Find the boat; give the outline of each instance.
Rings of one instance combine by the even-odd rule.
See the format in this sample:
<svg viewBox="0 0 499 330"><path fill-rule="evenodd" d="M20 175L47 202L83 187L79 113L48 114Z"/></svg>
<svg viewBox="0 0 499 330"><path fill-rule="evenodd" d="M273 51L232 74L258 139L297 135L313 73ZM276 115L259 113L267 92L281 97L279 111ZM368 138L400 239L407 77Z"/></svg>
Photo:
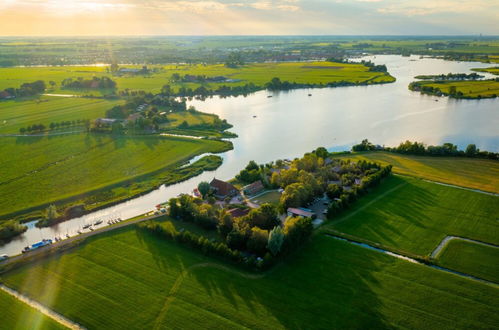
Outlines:
<svg viewBox="0 0 499 330"><path fill-rule="evenodd" d="M78 234L82 234L81 230L78 230L77 232Z"/></svg>
<svg viewBox="0 0 499 330"><path fill-rule="evenodd" d="M272 98L273 96L272 95L268 95L267 98Z"/></svg>
<svg viewBox="0 0 499 330"><path fill-rule="evenodd" d="M44 246L52 244L53 241L50 239L43 239L42 241L35 243L30 246L26 246L23 250L22 253L24 253L35 250Z"/></svg>
<svg viewBox="0 0 499 330"><path fill-rule="evenodd" d="M91 224L87 224L82 227L83 229L87 229L91 227Z"/></svg>
<svg viewBox="0 0 499 330"><path fill-rule="evenodd" d="M89 227L89 230L92 231L95 229L93 227Z"/></svg>
<svg viewBox="0 0 499 330"><path fill-rule="evenodd" d="M66 234L66 238L70 238L70 235L68 234Z"/></svg>
<svg viewBox="0 0 499 330"><path fill-rule="evenodd" d="M309 97L313 95L312 94L308 94Z"/></svg>
<svg viewBox="0 0 499 330"><path fill-rule="evenodd" d="M94 226L100 225L103 221L101 220L97 220L94 224Z"/></svg>
<svg viewBox="0 0 499 330"><path fill-rule="evenodd" d="M256 118L258 116L254 115L253 114L253 118Z"/></svg>

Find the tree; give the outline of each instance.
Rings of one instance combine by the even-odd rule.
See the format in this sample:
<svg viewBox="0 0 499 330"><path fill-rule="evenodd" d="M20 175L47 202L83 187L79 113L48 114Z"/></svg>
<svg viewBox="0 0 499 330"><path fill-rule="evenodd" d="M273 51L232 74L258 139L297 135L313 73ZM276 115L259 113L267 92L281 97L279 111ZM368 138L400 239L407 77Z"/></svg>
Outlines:
<svg viewBox="0 0 499 330"><path fill-rule="evenodd" d="M55 206L56 205L50 205L46 210L46 219L50 221L52 221L56 220L59 216L59 215Z"/></svg>
<svg viewBox="0 0 499 330"><path fill-rule="evenodd" d="M205 181L203 181L198 184L198 189L201 194L204 199L206 196L210 191L211 187L209 183Z"/></svg>
<svg viewBox="0 0 499 330"><path fill-rule="evenodd" d="M22 127L19 129L20 133L21 134L25 134L26 130L26 128Z"/></svg>
<svg viewBox="0 0 499 330"><path fill-rule="evenodd" d="M257 227L253 227L251 230L251 233L246 245L249 251L259 255L263 255L266 251L266 249L268 241L268 232L265 230L261 229Z"/></svg>
<svg viewBox="0 0 499 330"><path fill-rule="evenodd" d="M304 241L308 237L310 236L313 230L313 226L310 218L296 217L288 217L285 223L284 229L284 233L286 237L286 243L289 248L293 248Z"/></svg>
<svg viewBox="0 0 499 330"><path fill-rule="evenodd" d="M332 200L335 198L337 198L342 194L343 190L341 186L334 184L329 184L326 192L327 196Z"/></svg>
<svg viewBox="0 0 499 330"><path fill-rule="evenodd" d="M315 154L319 157L320 157L324 159L328 157L329 155L329 153L326 148L322 147L320 147L315 150Z"/></svg>
<svg viewBox="0 0 499 330"><path fill-rule="evenodd" d="M477 153L478 151L475 144L469 144L466 149L465 152L465 154L469 157L474 157Z"/></svg>
<svg viewBox="0 0 499 330"><path fill-rule="evenodd" d="M241 250L245 248L246 238L245 234L240 231L236 228L235 228L227 235L226 240L226 242L229 247L233 249L237 249Z"/></svg>
<svg viewBox="0 0 499 330"><path fill-rule="evenodd" d="M55 87L56 83L55 81L49 81L49 85L53 88Z"/></svg>
<svg viewBox="0 0 499 330"><path fill-rule="evenodd" d="M245 222L251 227L258 227L262 229L266 229L268 230L273 228L280 223L277 214L277 210L272 204L266 203L262 205L257 209L252 209L248 215L244 218L244 222Z"/></svg>
<svg viewBox="0 0 499 330"><path fill-rule="evenodd" d="M285 238L284 232L280 226L276 226L271 230L269 235L267 247L268 249L274 256L278 254L280 251Z"/></svg>
<svg viewBox="0 0 499 330"><path fill-rule="evenodd" d="M217 229L221 236L225 238L233 229L233 220L231 216L227 211L223 210L222 210L219 215Z"/></svg>
<svg viewBox="0 0 499 330"><path fill-rule="evenodd" d="M116 73L119 69L119 67L117 63L113 61L113 62L110 66L110 70L112 73Z"/></svg>

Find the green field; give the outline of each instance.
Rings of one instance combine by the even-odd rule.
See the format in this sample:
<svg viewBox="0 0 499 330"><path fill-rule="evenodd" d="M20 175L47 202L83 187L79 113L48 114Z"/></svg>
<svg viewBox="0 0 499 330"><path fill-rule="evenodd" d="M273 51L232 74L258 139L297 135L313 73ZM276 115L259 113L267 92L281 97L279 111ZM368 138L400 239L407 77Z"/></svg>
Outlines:
<svg viewBox="0 0 499 330"><path fill-rule="evenodd" d="M236 68L229 68L222 64L202 65L203 64L154 66L150 68L161 68L160 72L144 75L129 75L112 77L117 83L118 89L142 90L154 93L159 93L163 85L170 84L175 91L181 87L196 88L202 85L209 88L225 85L232 86L238 86L252 83L261 87L275 77L292 82L307 84L326 84L332 82L346 81L356 83L369 83L392 82L394 78L386 74L378 72L369 72L367 67L360 64L347 64L327 62L291 62L289 63L257 63L249 64ZM110 91L88 90L76 90L60 89L60 83L66 78L75 78L79 77L90 78L94 76L106 76L111 77L111 73L106 73L106 68L93 66L71 67L62 67L10 68L0 68L0 90L10 87L17 87L24 83L41 79L47 82L52 80L57 83L54 89L47 92L59 94L88 94L99 95L108 93ZM173 73L177 73L181 75L205 75L209 77L222 76L238 81L227 83L193 83L171 82L170 79ZM123 66L128 68L133 66Z"/></svg>
<svg viewBox="0 0 499 330"><path fill-rule="evenodd" d="M454 97L451 95L451 88L454 88L457 93L461 92L463 94L457 98L469 98L473 99L480 98L496 98L499 94L499 81L493 80L470 80L468 81L421 81L417 82L420 86L425 87L431 87L440 91L444 95Z"/></svg>
<svg viewBox="0 0 499 330"><path fill-rule="evenodd" d="M51 122L56 122L69 121L81 119L88 119L92 120L101 117L105 117L105 112L117 104L122 104L124 101L112 101L100 99L71 98L57 97L48 97L44 96L38 99L22 101L13 100L0 102L1 111L0 112L0 134L19 134L19 128L35 124L44 124L47 128Z"/></svg>
<svg viewBox="0 0 499 330"><path fill-rule="evenodd" d="M437 260L439 265L456 270L497 283L499 283L499 248L490 247L466 241L458 240L451 240L438 257Z"/></svg>
<svg viewBox="0 0 499 330"><path fill-rule="evenodd" d="M32 137L1 137L0 155L9 155L0 159L2 174L0 186L0 215L4 215L105 188L109 189L114 185L122 185L128 180L134 179L133 183L126 184L122 189L122 199L141 191L137 186L142 176L155 172L166 173L196 155L208 152L220 152L230 148L230 144L222 141L188 139L184 138L149 136L116 136L100 134L79 134L75 135ZM153 186L174 179L164 175L153 184ZM90 198L88 204L93 203Z"/></svg>
<svg viewBox="0 0 499 330"><path fill-rule="evenodd" d="M499 67L495 66L497 67L481 68L472 69L473 71L482 72L487 72L495 75L499 75Z"/></svg>
<svg viewBox="0 0 499 330"><path fill-rule="evenodd" d="M15 298L0 290L0 308L1 314L0 329L18 330L33 329L46 329L48 330L65 329L67 328L55 321Z"/></svg>
<svg viewBox="0 0 499 330"><path fill-rule="evenodd" d="M146 232L130 227L94 237L73 250L60 255L56 255L7 273L1 278L4 282L88 328L124 329L163 328L251 328L255 329L348 328L469 328L480 329L493 328L499 321L496 311L499 306L499 296L491 287L423 266L414 264L373 251L350 245L322 235L316 235L285 263L262 275L246 274L170 242L161 240Z"/></svg>
<svg viewBox="0 0 499 330"><path fill-rule="evenodd" d="M444 157L422 156L416 156L384 152L363 152L337 156L344 159L375 161L385 166L389 164L393 165L393 172L399 174L407 175L449 184L492 192L499 193L499 162L492 160L458 157Z"/></svg>
<svg viewBox="0 0 499 330"><path fill-rule="evenodd" d="M448 187L407 177L390 177L378 188L376 193L371 193L356 204L356 211L345 215L325 225L326 228L330 228L394 248L423 256L428 255L436 248L443 238L449 235L465 237L494 244L499 244L499 225L496 218L499 213L499 197L469 191L457 188Z"/></svg>

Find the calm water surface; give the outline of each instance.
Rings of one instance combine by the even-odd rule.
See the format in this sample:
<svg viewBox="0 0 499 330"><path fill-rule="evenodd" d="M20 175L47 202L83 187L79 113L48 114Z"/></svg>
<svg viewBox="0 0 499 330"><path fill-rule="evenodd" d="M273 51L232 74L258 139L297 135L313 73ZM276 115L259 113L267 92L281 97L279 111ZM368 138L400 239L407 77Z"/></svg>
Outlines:
<svg viewBox="0 0 499 330"><path fill-rule="evenodd" d="M234 150L222 154L225 163L214 172L208 172L179 184L160 188L146 195L112 207L48 228L37 229L32 222L28 231L18 238L0 248L0 254L14 255L20 253L23 247L41 240L67 234L74 235L82 225L102 219L105 225L107 220L118 217L125 219L150 211L158 204L181 193L188 193L202 180L210 181L214 176L221 179L231 179L250 159L262 163L282 158L293 158L320 146L336 151L348 149L365 138L377 144L393 146L405 140L419 141L429 144L454 143L463 148L470 143L475 143L479 148L499 152L499 100L456 100L423 95L409 91L407 87L416 75L424 74L469 73L471 68L491 66L491 64L448 61L386 55L365 58L380 64L386 64L390 73L398 79L395 83L382 85L302 90L273 93L262 91L246 97L228 98L223 99L216 97L203 101L191 101L192 105L202 111L214 113L234 125L232 131L238 134L238 138L233 140Z"/></svg>

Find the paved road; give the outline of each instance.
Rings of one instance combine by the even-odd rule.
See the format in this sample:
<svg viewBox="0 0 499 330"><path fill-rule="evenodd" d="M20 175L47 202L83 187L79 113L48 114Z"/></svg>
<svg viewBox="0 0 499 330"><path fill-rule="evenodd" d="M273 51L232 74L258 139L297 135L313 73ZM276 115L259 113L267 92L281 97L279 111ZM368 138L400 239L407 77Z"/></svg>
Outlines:
<svg viewBox="0 0 499 330"><path fill-rule="evenodd" d="M4 261L0 262L0 265L7 265L11 263L38 255L44 253L48 249L56 247L60 247L71 243L77 240L85 239L85 238L103 233L120 228L130 225L153 219L163 216L165 214L161 214L157 215L149 216L148 217L125 221L120 223L100 228L96 230L71 237L67 239L63 240L27 253L14 256Z"/></svg>

